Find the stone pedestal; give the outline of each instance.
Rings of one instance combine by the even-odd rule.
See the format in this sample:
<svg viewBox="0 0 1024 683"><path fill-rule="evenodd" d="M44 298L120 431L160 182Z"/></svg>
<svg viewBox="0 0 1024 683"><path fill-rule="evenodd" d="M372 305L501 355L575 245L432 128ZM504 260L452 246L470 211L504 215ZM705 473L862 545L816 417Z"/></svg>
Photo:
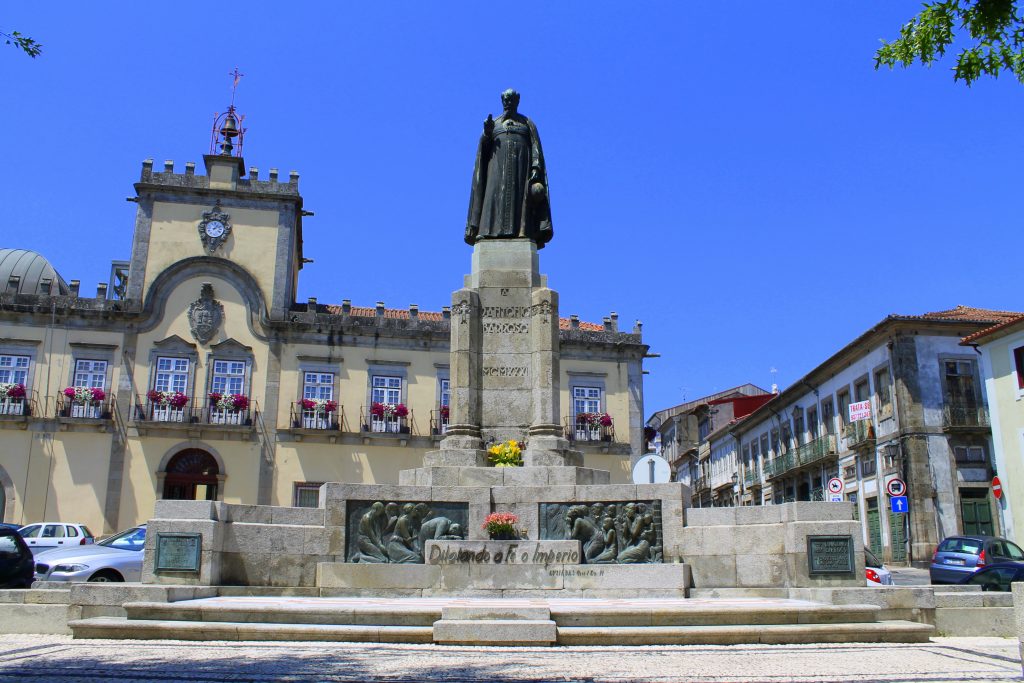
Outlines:
<svg viewBox="0 0 1024 683"><path fill-rule="evenodd" d="M528 442L523 461L527 466L582 466L582 454L571 450L560 425L559 404L559 338L557 293L546 287L546 278L539 273L536 244L527 239L482 241L474 246L471 274L465 277L464 287L453 293L451 312L451 422L440 450L426 454L424 463L426 467L487 465L485 445L511 440Z"/></svg>

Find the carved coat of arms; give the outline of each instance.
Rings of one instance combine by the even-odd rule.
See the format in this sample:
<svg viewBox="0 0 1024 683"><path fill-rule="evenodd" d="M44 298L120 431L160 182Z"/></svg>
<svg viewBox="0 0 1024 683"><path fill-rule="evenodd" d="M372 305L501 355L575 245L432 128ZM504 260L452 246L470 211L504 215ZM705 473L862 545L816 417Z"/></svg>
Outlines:
<svg viewBox="0 0 1024 683"><path fill-rule="evenodd" d="M203 283L199 299L190 304L187 313L193 337L201 344L205 344L211 340L221 325L224 317L223 306L220 302L214 299L214 291L211 283Z"/></svg>

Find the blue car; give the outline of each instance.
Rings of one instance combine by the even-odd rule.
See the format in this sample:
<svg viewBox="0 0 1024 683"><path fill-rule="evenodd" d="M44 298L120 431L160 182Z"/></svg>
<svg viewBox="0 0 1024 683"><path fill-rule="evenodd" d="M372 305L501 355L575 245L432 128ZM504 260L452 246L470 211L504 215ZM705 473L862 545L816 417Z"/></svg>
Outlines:
<svg viewBox="0 0 1024 683"><path fill-rule="evenodd" d="M1004 562L986 566L967 576L960 583L966 585L979 585L983 591L991 591L1010 592L1012 583L1024 581L1024 562Z"/></svg>
<svg viewBox="0 0 1024 683"><path fill-rule="evenodd" d="M982 567L1003 562L1024 561L1024 550L1006 538L982 535L962 535L945 538L939 545L933 555L930 567L931 584L958 584Z"/></svg>

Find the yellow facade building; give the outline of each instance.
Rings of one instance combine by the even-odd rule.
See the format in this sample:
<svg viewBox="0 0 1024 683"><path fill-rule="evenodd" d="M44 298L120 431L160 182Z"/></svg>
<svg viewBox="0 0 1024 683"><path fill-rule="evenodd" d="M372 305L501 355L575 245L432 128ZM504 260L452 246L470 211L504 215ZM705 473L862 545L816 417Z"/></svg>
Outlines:
<svg viewBox="0 0 1024 683"><path fill-rule="evenodd" d="M265 179L234 155L206 155L204 176L190 162L180 174L169 161L161 171L144 161L133 201L138 205L131 259L113 262L110 285L100 284L95 297L81 295L78 281L66 282L40 254L12 248L0 250L0 509L7 522L67 521L85 523L99 534L148 520L159 498L201 498L251 504L312 506L321 482L398 483L398 471L422 466L423 454L438 447L447 425L450 332L449 313L385 308L295 301L302 263L303 202L296 172L283 179L272 169ZM614 313L597 325L572 318L560 320L560 407L566 434L585 455L585 467L611 470L613 483L629 481L631 456L641 452L643 428L642 361L647 351L638 328L621 333ZM460 286L461 273L451 273L451 290Z"/></svg>
<svg viewBox="0 0 1024 683"><path fill-rule="evenodd" d="M991 417L994 464L1001 486L1000 512L1002 519L1003 535L1020 542L1024 531L1024 314L964 338L962 344L973 346L981 353L981 369Z"/></svg>

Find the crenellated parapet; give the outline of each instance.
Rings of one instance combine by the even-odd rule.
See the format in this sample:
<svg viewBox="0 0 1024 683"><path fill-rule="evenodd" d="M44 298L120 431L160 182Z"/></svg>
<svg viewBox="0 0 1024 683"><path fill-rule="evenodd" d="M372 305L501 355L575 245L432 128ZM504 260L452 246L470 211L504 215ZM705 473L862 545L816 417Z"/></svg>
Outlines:
<svg viewBox="0 0 1024 683"><path fill-rule="evenodd" d="M211 175L196 175L195 170L195 162L186 162L183 174L175 172L175 163L172 159L164 161L162 171L154 170L154 159L147 159L142 162L140 178L136 190L149 186L196 190L229 189L218 187L216 181L211 182ZM232 191L257 195L271 195L299 198L299 173L293 170L288 173L287 177L282 178L277 168L271 168L266 180L259 179L260 171L257 167L250 167L248 178L238 177L235 182Z"/></svg>

